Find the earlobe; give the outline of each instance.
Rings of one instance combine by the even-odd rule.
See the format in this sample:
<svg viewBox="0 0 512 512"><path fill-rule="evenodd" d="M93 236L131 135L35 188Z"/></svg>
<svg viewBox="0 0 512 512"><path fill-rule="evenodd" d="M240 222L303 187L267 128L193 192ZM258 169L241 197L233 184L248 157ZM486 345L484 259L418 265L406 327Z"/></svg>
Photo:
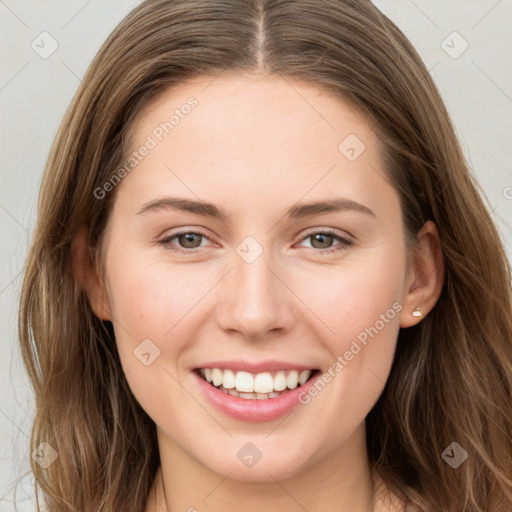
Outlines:
<svg viewBox="0 0 512 512"><path fill-rule="evenodd" d="M86 226L81 226L77 231L71 243L71 252L73 275L86 294L92 311L100 320L111 320L111 313L109 304L104 285L101 279L96 258L93 257L88 241L88 230Z"/></svg>
<svg viewBox="0 0 512 512"><path fill-rule="evenodd" d="M400 319L400 327L409 327L421 321L435 305L439 298L444 284L444 264L440 237L434 221L427 221L416 237L416 245L411 251L411 264L403 300L403 308Z"/></svg>

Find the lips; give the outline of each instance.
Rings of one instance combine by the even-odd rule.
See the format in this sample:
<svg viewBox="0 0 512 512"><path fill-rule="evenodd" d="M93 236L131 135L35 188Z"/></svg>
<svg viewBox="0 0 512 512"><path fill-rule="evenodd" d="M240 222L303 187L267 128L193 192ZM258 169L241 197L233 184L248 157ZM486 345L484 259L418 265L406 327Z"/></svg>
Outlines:
<svg viewBox="0 0 512 512"><path fill-rule="evenodd" d="M233 396L236 396L247 399L262 399L275 398L288 390L294 389L304 384L310 377L315 369L308 369L300 371L292 369L254 373L246 371L237 371L231 368L215 368L199 368L197 371L205 380L218 389Z"/></svg>
<svg viewBox="0 0 512 512"><path fill-rule="evenodd" d="M267 365L267 369L271 366L274 370L262 371L262 365L232 364L215 363L196 368L192 371L192 375L203 395L212 406L223 414L242 421L259 422L268 421L279 418L291 412L295 407L300 405L299 396L303 393L307 393L308 388L313 385L321 374L319 370L302 366L288 367L282 364ZM257 372L246 370L258 368Z"/></svg>

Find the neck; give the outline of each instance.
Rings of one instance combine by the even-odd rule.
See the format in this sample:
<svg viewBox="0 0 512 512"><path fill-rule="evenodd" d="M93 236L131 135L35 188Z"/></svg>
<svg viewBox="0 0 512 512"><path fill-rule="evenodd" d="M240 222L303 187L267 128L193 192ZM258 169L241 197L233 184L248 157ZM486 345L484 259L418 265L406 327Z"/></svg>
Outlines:
<svg viewBox="0 0 512 512"><path fill-rule="evenodd" d="M374 482L367 462L365 429L363 422L342 447L333 450L320 460L302 471L283 477L276 478L268 473L268 478L263 481L251 482L235 480L226 475L216 473L203 465L186 453L162 432L158 432L161 465L155 479L154 491L148 503L147 512L164 512L209 510L207 512L257 512L264 510L271 512L295 512L301 508L310 512L323 512L327 510L343 512L377 512L381 507L374 504Z"/></svg>

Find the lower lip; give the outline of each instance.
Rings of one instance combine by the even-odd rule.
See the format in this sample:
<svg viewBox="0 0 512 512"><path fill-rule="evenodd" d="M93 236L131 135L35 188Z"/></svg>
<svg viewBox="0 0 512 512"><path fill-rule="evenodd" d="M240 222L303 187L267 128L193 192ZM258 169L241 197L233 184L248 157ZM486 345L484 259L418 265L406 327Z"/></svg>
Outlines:
<svg viewBox="0 0 512 512"><path fill-rule="evenodd" d="M277 397L269 399L245 399L233 396L216 388L203 379L194 371L193 374L206 398L220 411L229 416L240 420L254 422L261 422L273 420L281 417L291 412L296 405L300 404L298 398L310 388L320 375L320 372L303 385L287 392Z"/></svg>

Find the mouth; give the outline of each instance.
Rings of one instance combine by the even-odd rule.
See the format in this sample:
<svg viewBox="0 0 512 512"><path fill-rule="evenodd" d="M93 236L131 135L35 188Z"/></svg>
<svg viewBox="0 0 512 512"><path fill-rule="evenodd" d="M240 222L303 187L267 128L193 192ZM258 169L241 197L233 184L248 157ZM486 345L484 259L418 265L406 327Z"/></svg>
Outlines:
<svg viewBox="0 0 512 512"><path fill-rule="evenodd" d="M217 368L196 368L194 371L198 376L210 385L220 391L235 397L247 400L271 400L303 386L317 375L321 371L317 369L308 369L300 371L291 369L287 369L257 373L252 373L245 371L238 371L233 369Z"/></svg>

